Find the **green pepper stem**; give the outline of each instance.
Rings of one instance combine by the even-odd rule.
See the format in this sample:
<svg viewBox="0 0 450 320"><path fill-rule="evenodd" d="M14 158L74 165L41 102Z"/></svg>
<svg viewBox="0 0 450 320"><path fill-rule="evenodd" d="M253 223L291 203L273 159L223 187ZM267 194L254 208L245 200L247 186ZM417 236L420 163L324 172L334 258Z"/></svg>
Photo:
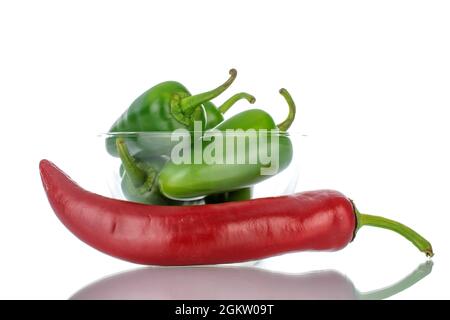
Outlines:
<svg viewBox="0 0 450 320"><path fill-rule="evenodd" d="M229 72L230 76L228 80L218 87L210 91L205 92L200 94L189 96L181 99L180 104L181 109L183 113L189 112L195 108L199 105L214 98L218 96L222 93L232 84L235 79L237 75L236 69L231 69Z"/></svg>
<svg viewBox="0 0 450 320"><path fill-rule="evenodd" d="M289 107L289 112L287 117L284 121L277 125L280 131L287 131L292 124L295 118L296 112L296 107L294 102L291 96L287 90L283 88L279 90L279 92L285 99Z"/></svg>
<svg viewBox="0 0 450 320"><path fill-rule="evenodd" d="M362 300L379 300L388 298L405 290L412 286L432 272L433 262L430 260L425 262L420 265L410 274L401 280L394 284L384 288L372 291L365 293L360 293L358 297Z"/></svg>
<svg viewBox="0 0 450 320"><path fill-rule="evenodd" d="M120 137L116 139L116 147L118 151L119 156L121 160L125 171L128 176L135 187L139 187L143 185L147 178L147 173L137 165L135 158L130 154L124 139Z"/></svg>
<svg viewBox="0 0 450 320"><path fill-rule="evenodd" d="M253 104L256 100L255 97L247 93L243 92L234 95L224 102L222 105L218 107L219 112L223 114L227 112L236 102L242 99L246 99L249 103Z"/></svg>
<svg viewBox="0 0 450 320"><path fill-rule="evenodd" d="M420 250L420 251L425 253L427 257L432 257L434 254L430 242L428 241L416 232L410 228L400 223L383 217L364 214L357 212L357 217L358 229L363 226L370 226L382 228L390 230L395 232L401 235L408 240Z"/></svg>

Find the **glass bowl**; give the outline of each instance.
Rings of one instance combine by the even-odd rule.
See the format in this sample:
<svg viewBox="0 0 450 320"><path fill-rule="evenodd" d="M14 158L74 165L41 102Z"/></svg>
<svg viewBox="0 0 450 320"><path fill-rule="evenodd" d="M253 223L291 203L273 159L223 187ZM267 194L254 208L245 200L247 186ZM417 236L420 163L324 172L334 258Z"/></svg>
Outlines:
<svg viewBox="0 0 450 320"><path fill-rule="evenodd" d="M294 193L296 188L299 174L299 150L305 135L298 133L282 133L278 131L228 132L192 132L179 130L172 132L144 132L108 133L99 135L102 145L101 161L110 195L114 198L136 202L169 205L198 205L286 195ZM151 176L151 180L131 181L129 171L137 166L141 170L137 170ZM153 196L142 189L142 185L152 190ZM122 159L127 163L128 170L123 169ZM117 154L120 147L122 158Z"/></svg>

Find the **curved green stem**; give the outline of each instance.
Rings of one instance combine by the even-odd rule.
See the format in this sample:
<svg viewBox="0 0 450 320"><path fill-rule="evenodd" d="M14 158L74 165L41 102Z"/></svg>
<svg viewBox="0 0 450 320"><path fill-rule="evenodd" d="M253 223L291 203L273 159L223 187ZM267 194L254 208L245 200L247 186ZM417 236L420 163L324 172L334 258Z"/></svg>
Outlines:
<svg viewBox="0 0 450 320"><path fill-rule="evenodd" d="M182 98L180 102L180 106L183 113L189 112L196 108L197 106L218 96L222 93L232 84L235 79L237 75L237 72L234 68L229 71L230 76L228 80L224 83L218 87L210 91L205 92L200 94L190 96Z"/></svg>
<svg viewBox="0 0 450 320"><path fill-rule="evenodd" d="M222 105L218 107L219 112L223 114L227 112L236 102L242 99L246 99L249 103L253 104L256 100L255 97L247 93L243 92L234 95L224 102Z"/></svg>
<svg viewBox="0 0 450 320"><path fill-rule="evenodd" d="M296 112L296 107L294 102L291 96L287 90L283 88L279 90L279 92L285 99L289 107L289 113L287 117L284 121L277 125L278 129L282 131L287 131L292 124L295 118Z"/></svg>
<svg viewBox="0 0 450 320"><path fill-rule="evenodd" d="M139 167L134 157L130 154L125 142L124 138L116 138L116 146L118 153L123 165L125 171L129 177L131 181L135 187L140 187L146 182L147 178L147 173L143 169Z"/></svg>
<svg viewBox="0 0 450 320"><path fill-rule="evenodd" d="M372 291L365 293L360 293L359 298L363 300L379 300L388 298L405 290L412 286L432 272L433 262L430 260L420 265L410 274L403 279L394 284L384 288Z"/></svg>
<svg viewBox="0 0 450 320"><path fill-rule="evenodd" d="M395 232L401 235L408 240L420 250L420 251L425 253L427 257L432 257L434 254L430 242L428 241L419 234L410 228L398 222L383 217L363 214L356 212L357 218L358 229L364 226L372 226L387 229Z"/></svg>

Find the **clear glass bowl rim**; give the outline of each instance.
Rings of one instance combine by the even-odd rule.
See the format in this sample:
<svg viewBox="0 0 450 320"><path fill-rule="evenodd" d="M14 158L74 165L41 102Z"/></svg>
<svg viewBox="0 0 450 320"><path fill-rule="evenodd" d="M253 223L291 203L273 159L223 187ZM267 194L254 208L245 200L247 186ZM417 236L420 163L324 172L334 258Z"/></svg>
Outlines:
<svg viewBox="0 0 450 320"><path fill-rule="evenodd" d="M201 136L205 134L205 133L210 134L214 133L237 136L240 135L245 135L249 132L244 131L240 132L218 131L211 130L199 131L191 131L187 130L181 131L146 131L124 132L103 132L96 135L101 138L116 137L134 137L138 136L159 137L163 137L170 136L176 132L178 136L182 134L190 135L194 134ZM269 129L267 132L276 135L280 136L293 137L307 137L308 135L302 132L283 132L275 130L272 133Z"/></svg>

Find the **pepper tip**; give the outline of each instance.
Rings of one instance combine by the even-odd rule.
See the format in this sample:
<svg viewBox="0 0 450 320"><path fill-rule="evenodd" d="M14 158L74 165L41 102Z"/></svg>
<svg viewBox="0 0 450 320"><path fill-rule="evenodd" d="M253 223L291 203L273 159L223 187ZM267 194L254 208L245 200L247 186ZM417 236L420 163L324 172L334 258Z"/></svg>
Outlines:
<svg viewBox="0 0 450 320"><path fill-rule="evenodd" d="M39 161L39 169L41 173L47 169L48 168L52 166L55 166L52 162L46 159L43 159Z"/></svg>
<svg viewBox="0 0 450 320"><path fill-rule="evenodd" d="M39 167L41 168L45 166L49 161L46 159L41 159L39 162Z"/></svg>

